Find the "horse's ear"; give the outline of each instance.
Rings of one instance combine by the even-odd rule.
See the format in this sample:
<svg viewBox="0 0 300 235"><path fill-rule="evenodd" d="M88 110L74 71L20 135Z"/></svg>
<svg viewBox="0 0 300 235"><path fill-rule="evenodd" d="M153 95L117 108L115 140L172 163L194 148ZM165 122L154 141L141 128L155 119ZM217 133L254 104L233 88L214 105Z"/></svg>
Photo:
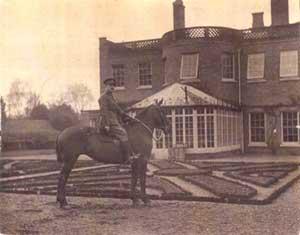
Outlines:
<svg viewBox="0 0 300 235"><path fill-rule="evenodd" d="M163 98L157 103L160 107L163 102Z"/></svg>

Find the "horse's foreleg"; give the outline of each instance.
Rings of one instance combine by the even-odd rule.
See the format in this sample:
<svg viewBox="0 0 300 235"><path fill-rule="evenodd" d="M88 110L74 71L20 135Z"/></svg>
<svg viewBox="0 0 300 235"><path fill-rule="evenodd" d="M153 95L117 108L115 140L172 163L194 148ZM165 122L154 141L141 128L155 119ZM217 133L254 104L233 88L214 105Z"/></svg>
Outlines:
<svg viewBox="0 0 300 235"><path fill-rule="evenodd" d="M150 200L147 195L146 190L146 178L147 164L147 160L143 159L141 162L141 169L139 173L140 173L141 192L141 196L142 200L143 201L145 205L149 205L150 204Z"/></svg>
<svg viewBox="0 0 300 235"><path fill-rule="evenodd" d="M131 165L131 197L133 204L133 206L137 206L138 202L138 199L136 189L138 177L138 164L137 160L134 160Z"/></svg>
<svg viewBox="0 0 300 235"><path fill-rule="evenodd" d="M66 162L63 163L63 166L59 175L58 185L57 192L57 202L61 203L60 204L60 207L63 207L67 205L66 195L65 190L65 186L66 184L71 171L76 161L75 159L74 161Z"/></svg>

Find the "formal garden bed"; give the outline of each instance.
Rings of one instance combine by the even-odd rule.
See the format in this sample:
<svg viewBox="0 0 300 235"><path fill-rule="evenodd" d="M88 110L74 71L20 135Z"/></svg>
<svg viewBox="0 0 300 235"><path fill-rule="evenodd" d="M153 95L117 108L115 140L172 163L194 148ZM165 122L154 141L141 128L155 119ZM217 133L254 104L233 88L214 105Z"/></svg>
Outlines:
<svg viewBox="0 0 300 235"><path fill-rule="evenodd" d="M288 165L284 166L276 165L274 167L266 166L261 167L254 169L249 169L249 168L242 170L226 172L224 174L225 176L251 183L260 186L264 187L268 187L275 183L280 179L288 175L289 173L298 169L298 165Z"/></svg>
<svg viewBox="0 0 300 235"><path fill-rule="evenodd" d="M120 175L123 176L118 178L114 175L110 175L110 179L105 176L85 178L83 173L81 178L70 176L66 186L66 191L68 195L80 196L97 195L106 196L125 197L129 196L131 180L130 175ZM52 175L45 177L45 176L28 179L24 179L12 181L2 182L0 185L0 191L5 192L44 194L52 194L56 193L57 187L57 181L58 175ZM147 178L147 189L160 191L161 196L182 196L189 195L191 194L166 179L160 179L155 177Z"/></svg>
<svg viewBox="0 0 300 235"><path fill-rule="evenodd" d="M265 171L267 172L262 172L261 175L264 176L269 176L274 177L278 179L279 179L283 178L289 174L289 172L285 171Z"/></svg>
<svg viewBox="0 0 300 235"><path fill-rule="evenodd" d="M156 174L154 175L175 177L178 176L190 176L202 174L210 174L211 172L210 170L200 169L161 169L163 170L158 170L154 172Z"/></svg>
<svg viewBox="0 0 300 235"><path fill-rule="evenodd" d="M190 163L190 164L200 169L207 169L219 171L229 171L254 170L258 171L257 170L261 169L261 171L265 171L268 167L270 170L281 171L291 171L297 169L298 165L297 163L277 162L266 162L262 163L244 162L213 162L215 161L210 162L204 161L200 162L194 161Z"/></svg>
<svg viewBox="0 0 300 235"><path fill-rule="evenodd" d="M14 161L10 160L0 160L0 177L6 177L7 171L6 166L12 163Z"/></svg>
<svg viewBox="0 0 300 235"><path fill-rule="evenodd" d="M160 161L150 161L158 170L154 172L154 177L147 177L147 193L152 199L173 200L227 202L253 204L264 204L269 203L292 184L296 180L294 176L285 181L273 190L270 186L290 173L298 169L298 165L294 163L275 163L218 162L193 162L193 166L197 166L196 168L170 161L164 160ZM66 191L68 196L73 196L130 198L131 171L129 167L103 165L99 167L86 170L76 170L71 173L66 186ZM55 195L57 190L58 174L54 172L46 176L33 177L24 179L10 180L0 182L0 191L5 192L33 194L42 194ZM50 161L46 160L40 161L36 160L32 161L27 160L25 161L7 161L1 164L2 170L6 164L13 163L11 169L23 171L23 175L27 172L34 173L54 171L60 169L60 164L55 161ZM99 163L92 161L78 161L75 168L81 167L98 166ZM255 186L269 187L266 196L256 191L260 188ZM206 191L201 197L200 191ZM196 187L200 192L195 194ZM208 190L211 194L207 195ZM55 168L57 163L58 168Z"/></svg>
<svg viewBox="0 0 300 235"><path fill-rule="evenodd" d="M8 177L19 176L23 175L40 173L52 171L57 171L61 169L61 164L55 160L28 160L12 161L0 160L0 167L1 177ZM81 160L76 162L74 168L87 167L99 165L104 165L101 163L90 160ZM10 164L10 168L5 168L6 164Z"/></svg>
<svg viewBox="0 0 300 235"><path fill-rule="evenodd" d="M278 179L274 177L270 176L265 176L257 174L251 174L247 175L243 174L239 174L235 172L226 172L224 175L231 178L240 180L254 184L259 186L268 187L274 183L278 181Z"/></svg>
<svg viewBox="0 0 300 235"><path fill-rule="evenodd" d="M156 161L151 161L151 164L160 169L160 170L165 169L186 169L186 168L179 164L175 162L166 160L158 160Z"/></svg>
<svg viewBox="0 0 300 235"><path fill-rule="evenodd" d="M282 164L272 163L260 163L254 164L252 163L250 164L238 166L229 166L219 167L220 170L225 171L242 171L240 170L249 171L253 170L256 171L264 171L268 170L285 171L292 171L298 168L299 167L295 164L287 163Z"/></svg>
<svg viewBox="0 0 300 235"><path fill-rule="evenodd" d="M226 179L210 175L198 175L196 176L189 176L181 177L182 179L199 186L205 189L222 198L236 199L237 198L243 199L250 198L256 195L257 193L256 189L250 187L239 183L227 180Z"/></svg>

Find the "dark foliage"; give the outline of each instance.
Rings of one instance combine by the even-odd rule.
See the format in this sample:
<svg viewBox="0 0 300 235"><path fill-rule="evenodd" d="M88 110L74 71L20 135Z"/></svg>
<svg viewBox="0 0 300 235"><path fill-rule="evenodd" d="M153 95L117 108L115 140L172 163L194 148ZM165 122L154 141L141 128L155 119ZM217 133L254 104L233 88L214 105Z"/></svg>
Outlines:
<svg viewBox="0 0 300 235"><path fill-rule="evenodd" d="M1 116L2 119L3 124L5 122L7 118L6 111L6 104L1 96L0 101L1 104L0 105L1 109L0 110L2 117Z"/></svg>
<svg viewBox="0 0 300 235"><path fill-rule="evenodd" d="M68 127L72 126L78 123L79 121L78 117L76 113L72 108L71 106L66 104L61 104L63 105L53 105L50 109L49 116L49 120L51 124L55 129L59 130L63 130Z"/></svg>
<svg viewBox="0 0 300 235"><path fill-rule="evenodd" d="M36 120L48 120L49 118L49 110L46 105L42 104L38 104L40 105L35 106L32 110L30 114L30 118Z"/></svg>

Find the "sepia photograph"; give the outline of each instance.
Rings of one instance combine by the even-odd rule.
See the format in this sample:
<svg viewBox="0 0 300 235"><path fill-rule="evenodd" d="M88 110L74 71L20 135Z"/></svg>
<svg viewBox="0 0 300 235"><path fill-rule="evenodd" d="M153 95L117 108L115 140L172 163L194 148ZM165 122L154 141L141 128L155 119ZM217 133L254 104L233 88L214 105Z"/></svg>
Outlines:
<svg viewBox="0 0 300 235"><path fill-rule="evenodd" d="M9 235L22 234L150 235L300 235L300 0L39 0L0 0L0 234Z"/></svg>

